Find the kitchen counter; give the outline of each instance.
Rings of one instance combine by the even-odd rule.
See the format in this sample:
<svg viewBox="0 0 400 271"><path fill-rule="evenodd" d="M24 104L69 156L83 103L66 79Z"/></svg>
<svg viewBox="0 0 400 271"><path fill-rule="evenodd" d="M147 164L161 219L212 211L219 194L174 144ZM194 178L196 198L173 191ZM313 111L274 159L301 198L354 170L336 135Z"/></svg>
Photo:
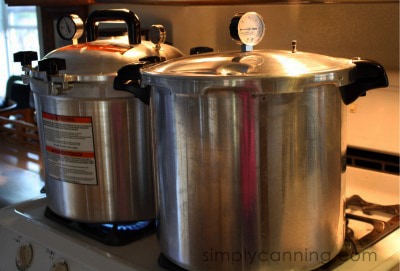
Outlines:
<svg viewBox="0 0 400 271"><path fill-rule="evenodd" d="M12 204L36 198L41 196L41 190L44 186L44 182L41 177L40 173L42 168L41 164L40 155L37 151L32 151L18 146L18 145L5 142L0 143L0 208Z"/></svg>

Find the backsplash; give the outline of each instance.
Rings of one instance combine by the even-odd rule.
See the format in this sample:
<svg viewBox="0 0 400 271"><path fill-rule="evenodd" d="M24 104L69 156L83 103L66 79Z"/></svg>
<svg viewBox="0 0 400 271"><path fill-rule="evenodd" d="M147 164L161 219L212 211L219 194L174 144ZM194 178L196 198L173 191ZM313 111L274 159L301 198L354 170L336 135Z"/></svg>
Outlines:
<svg viewBox="0 0 400 271"><path fill-rule="evenodd" d="M280 49L289 50L293 39L298 40L298 50L348 58L359 56L373 59L384 65L386 69L399 70L399 3L365 3L363 4L305 4L301 5L289 4L245 5L219 6L180 6L109 4L105 5L92 5L89 9L114 8L126 8L131 10L139 16L143 28L147 28L153 24L163 24L167 31L167 39L188 55L191 47L202 46L208 46L218 50L229 50L238 48L229 35L229 21L236 12L256 11L263 16L266 24L266 34L263 40L255 49Z"/></svg>
<svg viewBox="0 0 400 271"><path fill-rule="evenodd" d="M400 151L400 140L399 127L400 121L399 117L400 113L399 100L399 72L388 71L390 84L389 88L371 90L367 92L366 96L358 98L355 102L347 107L347 141L349 145L360 148L399 156Z"/></svg>

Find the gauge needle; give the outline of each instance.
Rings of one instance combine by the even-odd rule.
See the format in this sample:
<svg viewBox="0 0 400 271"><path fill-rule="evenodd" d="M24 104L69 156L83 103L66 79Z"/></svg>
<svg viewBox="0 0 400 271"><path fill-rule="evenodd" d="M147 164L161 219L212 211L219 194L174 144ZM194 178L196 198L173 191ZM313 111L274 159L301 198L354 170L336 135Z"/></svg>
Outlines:
<svg viewBox="0 0 400 271"><path fill-rule="evenodd" d="M66 25L68 33L71 33L71 30L67 22Z"/></svg>

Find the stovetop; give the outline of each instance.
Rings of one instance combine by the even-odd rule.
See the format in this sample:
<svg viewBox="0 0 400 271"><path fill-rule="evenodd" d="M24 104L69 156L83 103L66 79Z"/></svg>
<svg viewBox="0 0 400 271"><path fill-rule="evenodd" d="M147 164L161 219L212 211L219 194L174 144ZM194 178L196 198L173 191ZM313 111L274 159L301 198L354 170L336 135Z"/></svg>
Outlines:
<svg viewBox="0 0 400 271"><path fill-rule="evenodd" d="M15 258L17 254L17 247L27 243L33 244L35 252L34 253L35 260L39 261L35 267L33 263L30 270L48 270L55 261L60 260L64 260L68 262L69 270L72 271L116 270L121 271L165 271L165 269L160 268L157 263L157 258L160 253L157 244L156 234L148 235L125 246L113 246L107 245L89 237L84 236L76 231L44 217L44 213L46 209L46 198L45 197L32 201L30 201L12 208L4 209L1 217L0 240L6 240L5 235L13 235L0 245L0 271L9 271L18 269L2 269L1 265L9 259L12 259L13 264L13 268L15 268ZM3 253L5 247L9 248Z"/></svg>
<svg viewBox="0 0 400 271"><path fill-rule="evenodd" d="M16 255L20 255L19 261L29 260L29 251L32 250L33 259L29 270L48 270L56 265L68 265L68 270L92 271L97 270L142 271L166 271L157 264L160 254L155 233L148 234L127 245L119 246L109 246L89 237L83 236L75 230L66 228L58 223L43 217L47 205L45 197L26 203L0 210L0 271L16 270ZM399 176L379 173L349 167L347 174L347 196L359 194L367 201L385 205L399 203ZM396 230L380 241L342 264L334 268L334 270L376 270L390 270L400 263L400 230ZM351 221L349 225L354 231L358 238L367 234L373 229L371 224ZM389 215L379 214L372 217L385 221L389 220ZM346 210L353 215L364 215L361 210Z"/></svg>

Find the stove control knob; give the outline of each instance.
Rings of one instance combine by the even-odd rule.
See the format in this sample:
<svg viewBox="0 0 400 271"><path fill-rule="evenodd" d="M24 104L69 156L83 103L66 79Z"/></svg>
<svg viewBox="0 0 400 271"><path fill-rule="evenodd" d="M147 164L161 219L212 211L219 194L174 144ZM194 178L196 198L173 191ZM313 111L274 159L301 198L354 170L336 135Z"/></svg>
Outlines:
<svg viewBox="0 0 400 271"><path fill-rule="evenodd" d="M51 271L67 271L69 270L68 265L66 261L67 260L62 259L58 259L52 266L50 270Z"/></svg>
<svg viewBox="0 0 400 271"><path fill-rule="evenodd" d="M31 266L33 259L33 248L31 244L32 243L26 242L28 243L23 243L18 249L16 259L16 265L19 271L20 270L26 270Z"/></svg>

